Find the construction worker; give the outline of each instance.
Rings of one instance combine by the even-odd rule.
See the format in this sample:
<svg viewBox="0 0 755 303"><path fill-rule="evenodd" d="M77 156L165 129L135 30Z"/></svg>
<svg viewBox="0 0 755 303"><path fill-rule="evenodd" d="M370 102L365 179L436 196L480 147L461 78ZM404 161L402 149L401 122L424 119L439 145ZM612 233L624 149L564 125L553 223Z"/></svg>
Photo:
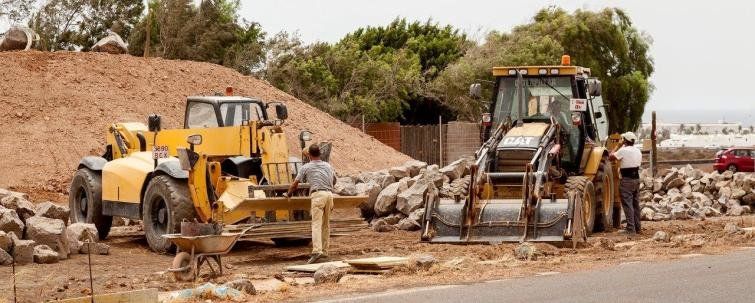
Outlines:
<svg viewBox="0 0 755 303"><path fill-rule="evenodd" d="M304 182L310 185L312 227L312 243L313 247L312 254L307 263L309 264L317 262L319 260L327 258L328 254L330 230L329 220L333 205L333 192L336 179L335 172L330 164L320 159L321 153L319 145L315 143L309 146L307 153L310 161L301 167L294 181L290 186L285 196L290 197L297 188L300 182Z"/></svg>
<svg viewBox="0 0 755 303"><path fill-rule="evenodd" d="M631 132L626 132L621 135L622 141L622 146L615 152L611 153L610 158L620 161L620 174L621 176L620 189L622 204L626 220L626 229L619 232L632 235L641 232L639 197L639 187L640 183L639 174L639 169L641 164L642 156L640 149L635 146L637 139L636 135Z"/></svg>

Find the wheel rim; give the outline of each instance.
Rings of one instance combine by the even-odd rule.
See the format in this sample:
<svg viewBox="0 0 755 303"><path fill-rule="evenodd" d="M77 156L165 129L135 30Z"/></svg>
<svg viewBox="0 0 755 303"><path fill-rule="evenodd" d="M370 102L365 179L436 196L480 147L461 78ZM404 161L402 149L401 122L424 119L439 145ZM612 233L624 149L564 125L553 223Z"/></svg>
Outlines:
<svg viewBox="0 0 755 303"><path fill-rule="evenodd" d="M168 214L167 205L162 197L157 197L152 201L151 222L154 230L156 234L161 235L166 234L168 223Z"/></svg>
<svg viewBox="0 0 755 303"><path fill-rule="evenodd" d="M732 165L731 164L728 168L729 171L736 172L737 170L736 166Z"/></svg>
<svg viewBox="0 0 755 303"><path fill-rule="evenodd" d="M613 205L610 204L611 198L611 193L612 191L610 187L610 181L608 175L604 175L602 179L601 193L603 206L603 213L606 217L606 221L611 220L611 213Z"/></svg>
<svg viewBox="0 0 755 303"><path fill-rule="evenodd" d="M75 212L77 222L86 222L88 209L88 196L85 189L82 187L80 187L76 195L76 205L78 209Z"/></svg>
<svg viewBox="0 0 755 303"><path fill-rule="evenodd" d="M588 234L592 231L592 226L588 223L595 217L592 213L594 209L594 202L591 195L589 193L587 186L586 187L582 197L583 203L583 207L582 211L585 224Z"/></svg>

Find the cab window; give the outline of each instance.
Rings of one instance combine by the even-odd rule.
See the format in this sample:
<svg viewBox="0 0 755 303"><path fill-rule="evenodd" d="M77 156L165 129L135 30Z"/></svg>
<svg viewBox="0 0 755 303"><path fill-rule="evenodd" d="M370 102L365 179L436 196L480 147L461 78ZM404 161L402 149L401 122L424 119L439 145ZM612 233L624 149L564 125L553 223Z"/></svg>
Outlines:
<svg viewBox="0 0 755 303"><path fill-rule="evenodd" d="M246 102L228 102L220 104L220 110L224 126L241 126L243 121L259 121L263 119L262 110L258 104Z"/></svg>
<svg viewBox="0 0 755 303"><path fill-rule="evenodd" d="M218 127L218 122L215 111L213 105L208 103L198 102L190 102L189 104L187 120L187 128L207 128Z"/></svg>

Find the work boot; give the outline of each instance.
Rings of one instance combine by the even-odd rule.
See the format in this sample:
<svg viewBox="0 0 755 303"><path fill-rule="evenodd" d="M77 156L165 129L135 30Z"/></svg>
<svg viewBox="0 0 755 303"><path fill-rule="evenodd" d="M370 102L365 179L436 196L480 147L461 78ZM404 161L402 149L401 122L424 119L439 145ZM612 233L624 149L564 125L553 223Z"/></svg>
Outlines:
<svg viewBox="0 0 755 303"><path fill-rule="evenodd" d="M313 253L310 258L307 262L307 264L311 264L315 263L319 260L325 257L325 255L321 253Z"/></svg>

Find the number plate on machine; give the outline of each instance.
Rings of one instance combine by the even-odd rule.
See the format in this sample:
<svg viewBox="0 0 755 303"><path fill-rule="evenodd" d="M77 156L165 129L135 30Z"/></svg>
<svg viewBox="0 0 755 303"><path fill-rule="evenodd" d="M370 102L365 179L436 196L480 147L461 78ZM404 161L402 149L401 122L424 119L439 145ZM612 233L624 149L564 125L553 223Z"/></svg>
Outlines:
<svg viewBox="0 0 755 303"><path fill-rule="evenodd" d="M152 151L152 158L155 159L168 158L169 156L168 147L166 146L153 146Z"/></svg>
<svg viewBox="0 0 755 303"><path fill-rule="evenodd" d="M586 111L587 109L587 100L585 99L571 99L570 102L570 110L573 111Z"/></svg>

